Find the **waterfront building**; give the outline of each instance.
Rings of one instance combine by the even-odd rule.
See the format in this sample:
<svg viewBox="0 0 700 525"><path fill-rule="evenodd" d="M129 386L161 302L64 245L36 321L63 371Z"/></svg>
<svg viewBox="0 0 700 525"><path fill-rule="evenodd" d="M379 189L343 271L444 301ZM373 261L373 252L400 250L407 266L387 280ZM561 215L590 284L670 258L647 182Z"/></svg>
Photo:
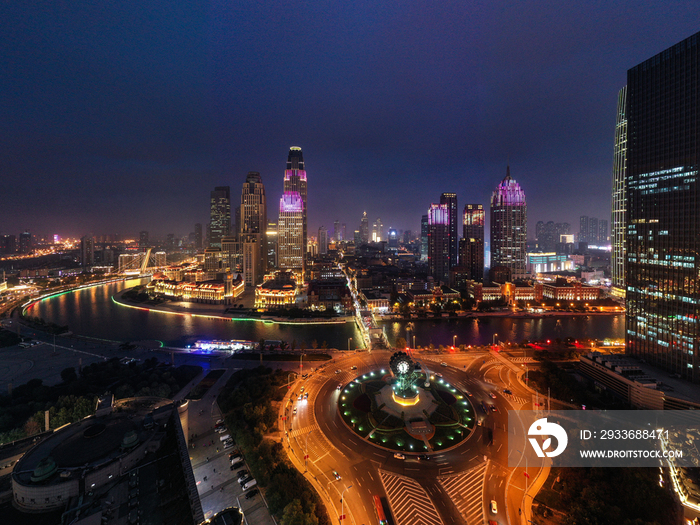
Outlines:
<svg viewBox="0 0 700 525"><path fill-rule="evenodd" d="M230 235L231 223L231 209L230 186L221 186L214 189L210 195L210 212L209 235L209 247L216 248L221 248L221 239Z"/></svg>
<svg viewBox="0 0 700 525"><path fill-rule="evenodd" d="M145 253L141 252L119 254L118 265L118 269L119 273L123 273L127 272L132 273L139 273L141 266L145 256Z"/></svg>
<svg viewBox="0 0 700 525"><path fill-rule="evenodd" d="M306 250L308 234L307 229L307 215L308 211L307 200L307 174L301 148L299 147L291 147L289 153L286 166L283 188L285 195L298 194L293 207L301 206L301 236L298 241L302 247L299 255L293 257L301 257L301 262L300 268L304 269L306 264ZM290 264L290 258L286 259L286 264ZM298 264L298 259L294 259L294 264ZM287 256L291 257L290 252L287 252ZM284 268L283 267L280 260L280 268ZM281 231L281 220L280 222L280 233Z"/></svg>
<svg viewBox="0 0 700 525"><path fill-rule="evenodd" d="M162 267L166 265L166 261L167 257L166 252L162 251L159 251L154 253L154 266L157 267Z"/></svg>
<svg viewBox="0 0 700 525"><path fill-rule="evenodd" d="M483 280L484 274L484 240L485 218L485 211L482 204L466 204L463 211L463 235L459 242L459 257L460 267L465 269L464 279L473 280L479 281Z"/></svg>
<svg viewBox="0 0 700 525"><path fill-rule="evenodd" d="M383 224L380 218L377 218L373 225L372 238L372 242L381 242L382 238Z"/></svg>
<svg viewBox="0 0 700 525"><path fill-rule="evenodd" d="M527 254L528 260L528 273L533 276L537 276L537 274L561 271L569 271L574 270L574 265L572 260L565 254L558 254L555 252L531 252Z"/></svg>
<svg viewBox="0 0 700 525"><path fill-rule="evenodd" d="M625 298L625 270L624 266L625 256L626 222L626 186L625 182L627 159L627 120L626 116L627 94L627 88L625 85L618 94L617 113L615 130L612 193L612 225L611 236L612 252L611 259L612 281L612 293L616 296Z"/></svg>
<svg viewBox="0 0 700 525"><path fill-rule="evenodd" d="M440 204L447 205L449 214L448 234L449 252L449 267L458 266L459 242L459 231L458 227L459 223L459 216L457 200L457 195L454 193L443 193L440 198Z"/></svg>
<svg viewBox="0 0 700 525"><path fill-rule="evenodd" d="M428 219L428 215L422 215L421 218L421 260L427 261L428 257L428 236L429 228Z"/></svg>
<svg viewBox="0 0 700 525"><path fill-rule="evenodd" d="M185 302L216 304L230 304L236 298L242 294L245 288L245 282L240 274L225 274L223 279L184 281L168 280L165 273L157 273L147 286L147 291L154 296L170 297Z"/></svg>
<svg viewBox="0 0 700 525"><path fill-rule="evenodd" d="M0 254L6 255L9 254L13 254L17 252L16 235L6 234L4 235L0 235Z"/></svg>
<svg viewBox="0 0 700 525"><path fill-rule="evenodd" d="M240 212L240 230L238 234L240 240L243 244L244 255L243 260L243 269L247 286L254 286L260 283L267 269L268 250L267 245L267 212L265 190L260 173L251 171L247 176L242 188ZM250 251L256 250L257 254Z"/></svg>
<svg viewBox="0 0 700 525"><path fill-rule="evenodd" d="M267 269L276 269L278 266L278 227L277 222L268 222L266 233L267 243Z"/></svg>
<svg viewBox="0 0 700 525"><path fill-rule="evenodd" d="M292 270L304 273L307 244L304 235L303 215L304 211L303 200L300 194L295 191L285 191L280 201L278 227L278 250L279 268L283 270Z"/></svg>
<svg viewBox="0 0 700 525"><path fill-rule="evenodd" d="M244 271L243 248L242 241L235 237L230 236L222 238L221 242L222 246L221 251L221 263L220 267L221 271L229 271L235 273L241 273Z"/></svg>
<svg viewBox="0 0 700 525"><path fill-rule="evenodd" d="M449 279L451 239L450 234L450 206L447 204L432 204L428 211L428 221L429 225L428 236L428 259L429 273L436 281L447 283Z"/></svg>
<svg viewBox="0 0 700 525"><path fill-rule="evenodd" d="M700 335L700 213L698 170L700 163L700 139L697 124L700 119L700 32L627 71L627 128L628 132L626 185L627 205L626 266L626 351L668 371L696 383L700 382L700 357L697 352Z"/></svg>
<svg viewBox="0 0 700 525"><path fill-rule="evenodd" d="M527 209L525 194L518 183L511 177L508 165L506 176L493 193L491 200L490 235L491 267L502 266L510 270L510 279L522 279L526 277Z"/></svg>
<svg viewBox="0 0 700 525"><path fill-rule="evenodd" d="M86 268L93 266L95 263L95 255L94 236L86 235L81 238L80 251L80 255L81 267Z"/></svg>
<svg viewBox="0 0 700 525"><path fill-rule="evenodd" d="M288 270L280 270L271 275L266 276L264 282L256 287L255 294L255 307L262 309L291 308L295 306L299 293L297 285L298 279L298 273Z"/></svg>

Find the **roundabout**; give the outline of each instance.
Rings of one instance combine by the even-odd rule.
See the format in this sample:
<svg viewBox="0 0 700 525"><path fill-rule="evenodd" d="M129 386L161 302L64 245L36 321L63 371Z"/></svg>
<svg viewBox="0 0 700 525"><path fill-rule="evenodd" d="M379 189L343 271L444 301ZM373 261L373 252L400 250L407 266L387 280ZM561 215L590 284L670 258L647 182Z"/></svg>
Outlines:
<svg viewBox="0 0 700 525"><path fill-rule="evenodd" d="M474 409L466 394L444 380L421 370L419 365L403 352L397 352L391 358L388 367L370 371L353 379L344 386L339 385L340 393L337 402L338 411L345 425L355 434L372 445L398 452L426 454L451 448L466 440L472 435L476 419Z"/></svg>

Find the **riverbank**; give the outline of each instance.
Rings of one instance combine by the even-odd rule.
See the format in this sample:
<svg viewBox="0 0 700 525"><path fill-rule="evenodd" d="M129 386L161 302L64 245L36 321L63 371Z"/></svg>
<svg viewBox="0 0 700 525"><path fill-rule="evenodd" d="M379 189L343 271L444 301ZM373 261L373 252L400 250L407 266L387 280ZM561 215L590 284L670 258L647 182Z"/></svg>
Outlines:
<svg viewBox="0 0 700 525"><path fill-rule="evenodd" d="M502 312L462 312L444 313L437 315L432 314L428 315L410 314L395 314L375 315L375 320L388 322L397 321L436 321L441 319L460 320L487 318L522 319L548 319L562 317L579 317L585 319L591 316L619 316L624 315L625 311L610 311L580 312L558 311L542 313L519 312L506 311Z"/></svg>
<svg viewBox="0 0 700 525"><path fill-rule="evenodd" d="M258 312L242 312L234 314L226 313L227 307L223 305L183 302L169 302L156 305L149 305L145 303L136 303L122 298L127 289L114 294L111 298L114 303L120 306L152 312L225 321L251 321L267 323L294 325L324 325L343 324L356 321L353 316L345 316L330 318L285 318L272 315L254 315Z"/></svg>

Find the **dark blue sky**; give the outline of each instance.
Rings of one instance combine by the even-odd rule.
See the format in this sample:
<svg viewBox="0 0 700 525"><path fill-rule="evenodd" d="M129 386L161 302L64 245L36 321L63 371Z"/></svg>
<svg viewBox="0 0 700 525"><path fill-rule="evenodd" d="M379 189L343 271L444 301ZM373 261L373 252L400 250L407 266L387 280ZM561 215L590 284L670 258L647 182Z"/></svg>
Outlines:
<svg viewBox="0 0 700 525"><path fill-rule="evenodd" d="M276 219L288 147L302 146L309 179L309 232L338 218L354 231L364 209L372 220L381 216L385 227L418 230L421 216L443 191L457 192L459 203L488 202L510 159L511 173L526 192L531 237L537 220L569 221L577 232L579 214L609 218L613 139L617 91L625 84L627 69L700 30L700 2L674 2L450 1L367 2L310 1L72 1L4 2L0 14L0 233L36 232L65 234L153 232L187 234L196 222L208 222L208 193L216 185L230 185L237 196L248 170L260 171L267 188L269 217Z"/></svg>

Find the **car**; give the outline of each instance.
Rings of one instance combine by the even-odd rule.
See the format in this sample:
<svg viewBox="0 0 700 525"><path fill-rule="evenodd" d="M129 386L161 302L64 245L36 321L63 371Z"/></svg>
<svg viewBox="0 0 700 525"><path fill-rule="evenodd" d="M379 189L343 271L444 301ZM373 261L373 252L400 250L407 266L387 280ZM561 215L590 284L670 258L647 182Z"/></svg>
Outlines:
<svg viewBox="0 0 700 525"><path fill-rule="evenodd" d="M470 397L474 396L473 395L470 391L466 390L465 393Z"/></svg>
<svg viewBox="0 0 700 525"><path fill-rule="evenodd" d="M341 478L340 474L336 471L333 471L333 475L334 475L336 480L340 480Z"/></svg>
<svg viewBox="0 0 700 525"><path fill-rule="evenodd" d="M304 395L304 399L307 400L308 398L309 393L307 391Z"/></svg>
<svg viewBox="0 0 700 525"><path fill-rule="evenodd" d="M396 459L405 460L405 455L404 455L400 453L394 453L394 458Z"/></svg>
<svg viewBox="0 0 700 525"><path fill-rule="evenodd" d="M238 455L233 458L231 458L230 463L232 465L237 463L243 461L243 459L241 455Z"/></svg>
<svg viewBox="0 0 700 525"><path fill-rule="evenodd" d="M448 366L446 362L441 362L441 366L446 367Z"/></svg>
<svg viewBox="0 0 700 525"><path fill-rule="evenodd" d="M339 384L339 386L338 384L336 388L339 392L342 388L342 385Z"/></svg>
<svg viewBox="0 0 700 525"><path fill-rule="evenodd" d="M490 505L490 510L492 514L497 514L497 504L495 500L491 500Z"/></svg>
<svg viewBox="0 0 700 525"><path fill-rule="evenodd" d="M305 386L303 386L300 388L300 392L304 393L302 392L304 392Z"/></svg>
<svg viewBox="0 0 700 525"><path fill-rule="evenodd" d="M489 395L492 399L496 399L497 398L496 394L492 392L492 393L489 394Z"/></svg>
<svg viewBox="0 0 700 525"><path fill-rule="evenodd" d="M223 419L219 419L215 422L215 426L217 426L223 424L224 424L224 420Z"/></svg>
<svg viewBox="0 0 700 525"><path fill-rule="evenodd" d="M239 477L243 475L243 474L249 472L245 469L242 469L237 472L237 476Z"/></svg>
<svg viewBox="0 0 700 525"><path fill-rule="evenodd" d="M250 475L248 471L245 471L243 474L239 475L238 480L239 483L243 482L245 480L250 477Z"/></svg>
<svg viewBox="0 0 700 525"><path fill-rule="evenodd" d="M357 370L357 366L354 365L350 367L350 370Z"/></svg>
<svg viewBox="0 0 700 525"><path fill-rule="evenodd" d="M505 394L512 395L512 391L509 389L504 389L503 391Z"/></svg>
<svg viewBox="0 0 700 525"><path fill-rule="evenodd" d="M234 444L230 442L224 444L224 450L227 450L234 447Z"/></svg>
<svg viewBox="0 0 700 525"><path fill-rule="evenodd" d="M338 368L335 372L335 374L337 374L341 373L341 370L339 369Z"/></svg>
<svg viewBox="0 0 700 525"><path fill-rule="evenodd" d="M301 401L303 398L303 394L300 394L298 397L298 401Z"/></svg>
<svg viewBox="0 0 700 525"><path fill-rule="evenodd" d="M442 378L443 377L441 373L435 373L435 376L439 378Z"/></svg>
<svg viewBox="0 0 700 525"><path fill-rule="evenodd" d="M245 499L247 499L247 500L252 498L259 493L259 490L257 489L253 489L251 490L245 494Z"/></svg>
<svg viewBox="0 0 700 525"><path fill-rule="evenodd" d="M215 431L218 433L223 433L227 431L226 427L222 425L223 426L215 427Z"/></svg>
<svg viewBox="0 0 700 525"><path fill-rule="evenodd" d="M294 407L293 411L293 415L296 415L297 413L297 407Z"/></svg>
<svg viewBox="0 0 700 525"><path fill-rule="evenodd" d="M429 455L425 454L421 455L419 455L418 458L420 460L426 460L426 461L431 459L431 457Z"/></svg>
<svg viewBox="0 0 700 525"><path fill-rule="evenodd" d="M253 478L250 474L246 474L244 478L239 478L239 483L242 487L243 486L253 479Z"/></svg>
<svg viewBox="0 0 700 525"><path fill-rule="evenodd" d="M489 407L492 412L498 412L498 410L496 406L494 405L490 405L490 407Z"/></svg>

